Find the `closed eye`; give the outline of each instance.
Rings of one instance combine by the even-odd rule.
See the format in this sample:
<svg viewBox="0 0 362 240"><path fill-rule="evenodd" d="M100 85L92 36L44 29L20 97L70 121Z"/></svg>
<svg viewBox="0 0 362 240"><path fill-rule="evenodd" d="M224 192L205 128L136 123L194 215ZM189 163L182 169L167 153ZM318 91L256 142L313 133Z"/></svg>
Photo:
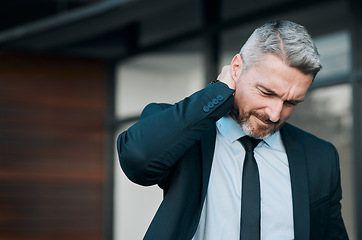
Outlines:
<svg viewBox="0 0 362 240"><path fill-rule="evenodd" d="M273 91L269 91L264 89L259 89L261 88L258 89L261 94L265 96L275 96L276 95Z"/></svg>
<svg viewBox="0 0 362 240"><path fill-rule="evenodd" d="M303 102L301 101L292 100L288 100L283 103L288 106L293 107L297 106L300 102Z"/></svg>
<svg viewBox="0 0 362 240"><path fill-rule="evenodd" d="M278 94L272 90L264 88L264 87L259 86L258 89L261 95L267 97L278 96ZM300 102L303 102L303 100L285 100L284 103L286 106L293 107L297 106Z"/></svg>

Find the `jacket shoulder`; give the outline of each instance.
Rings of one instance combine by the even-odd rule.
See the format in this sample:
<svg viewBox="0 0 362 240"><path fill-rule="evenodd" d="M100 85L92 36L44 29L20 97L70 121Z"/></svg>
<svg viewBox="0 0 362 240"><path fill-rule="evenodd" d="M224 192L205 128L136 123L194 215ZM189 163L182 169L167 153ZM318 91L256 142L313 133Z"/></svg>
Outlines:
<svg viewBox="0 0 362 240"><path fill-rule="evenodd" d="M172 106L172 104L164 103L151 103L147 105L143 110L140 117L142 119L152 115L157 112L164 110Z"/></svg>
<svg viewBox="0 0 362 240"><path fill-rule="evenodd" d="M288 123L285 123L283 127L281 128L281 132L282 136L287 136L300 143L309 145L311 144L315 144L329 146L333 145L329 142L313 134L308 132Z"/></svg>

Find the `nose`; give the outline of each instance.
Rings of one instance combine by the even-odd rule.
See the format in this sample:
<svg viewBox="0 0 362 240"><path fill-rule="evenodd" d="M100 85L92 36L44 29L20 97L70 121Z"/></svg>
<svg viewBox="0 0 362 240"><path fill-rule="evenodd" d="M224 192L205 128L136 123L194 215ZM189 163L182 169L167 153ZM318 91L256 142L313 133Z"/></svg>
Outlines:
<svg viewBox="0 0 362 240"><path fill-rule="evenodd" d="M273 122L274 123L278 122L280 119L283 108L283 101L282 101L278 99L279 100L277 100L270 102L269 106L266 108L265 113L269 116L269 120Z"/></svg>

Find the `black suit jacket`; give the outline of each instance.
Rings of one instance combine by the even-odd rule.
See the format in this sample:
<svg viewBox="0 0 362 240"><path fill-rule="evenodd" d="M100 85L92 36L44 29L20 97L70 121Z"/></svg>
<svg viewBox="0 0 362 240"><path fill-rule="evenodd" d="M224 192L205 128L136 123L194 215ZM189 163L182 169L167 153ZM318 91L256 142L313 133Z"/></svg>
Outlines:
<svg viewBox="0 0 362 240"><path fill-rule="evenodd" d="M234 102L233 91L222 83L212 84L175 104L150 104L144 109L140 121L118 136L117 145L121 167L129 179L134 182L145 186L157 184L164 190L164 198L148 229L144 239L156 240L188 240L192 238L197 228L204 200L206 195L214 151L216 132L215 122L230 111ZM289 164L292 190L295 240L348 239L341 213L341 192L339 162L337 151L331 144L286 123L280 131L287 153Z"/></svg>

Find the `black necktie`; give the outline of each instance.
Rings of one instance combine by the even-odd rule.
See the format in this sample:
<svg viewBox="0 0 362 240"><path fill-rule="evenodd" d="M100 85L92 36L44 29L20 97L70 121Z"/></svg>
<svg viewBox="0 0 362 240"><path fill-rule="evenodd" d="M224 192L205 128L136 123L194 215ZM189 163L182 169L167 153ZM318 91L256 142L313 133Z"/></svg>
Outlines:
<svg viewBox="0 0 362 240"><path fill-rule="evenodd" d="M239 140L245 149L246 153L244 161L242 180L242 195L241 212L240 235L240 240L260 240L260 184L258 168L256 161L254 157L254 149L258 144L261 140L252 138L248 136L241 137Z"/></svg>

